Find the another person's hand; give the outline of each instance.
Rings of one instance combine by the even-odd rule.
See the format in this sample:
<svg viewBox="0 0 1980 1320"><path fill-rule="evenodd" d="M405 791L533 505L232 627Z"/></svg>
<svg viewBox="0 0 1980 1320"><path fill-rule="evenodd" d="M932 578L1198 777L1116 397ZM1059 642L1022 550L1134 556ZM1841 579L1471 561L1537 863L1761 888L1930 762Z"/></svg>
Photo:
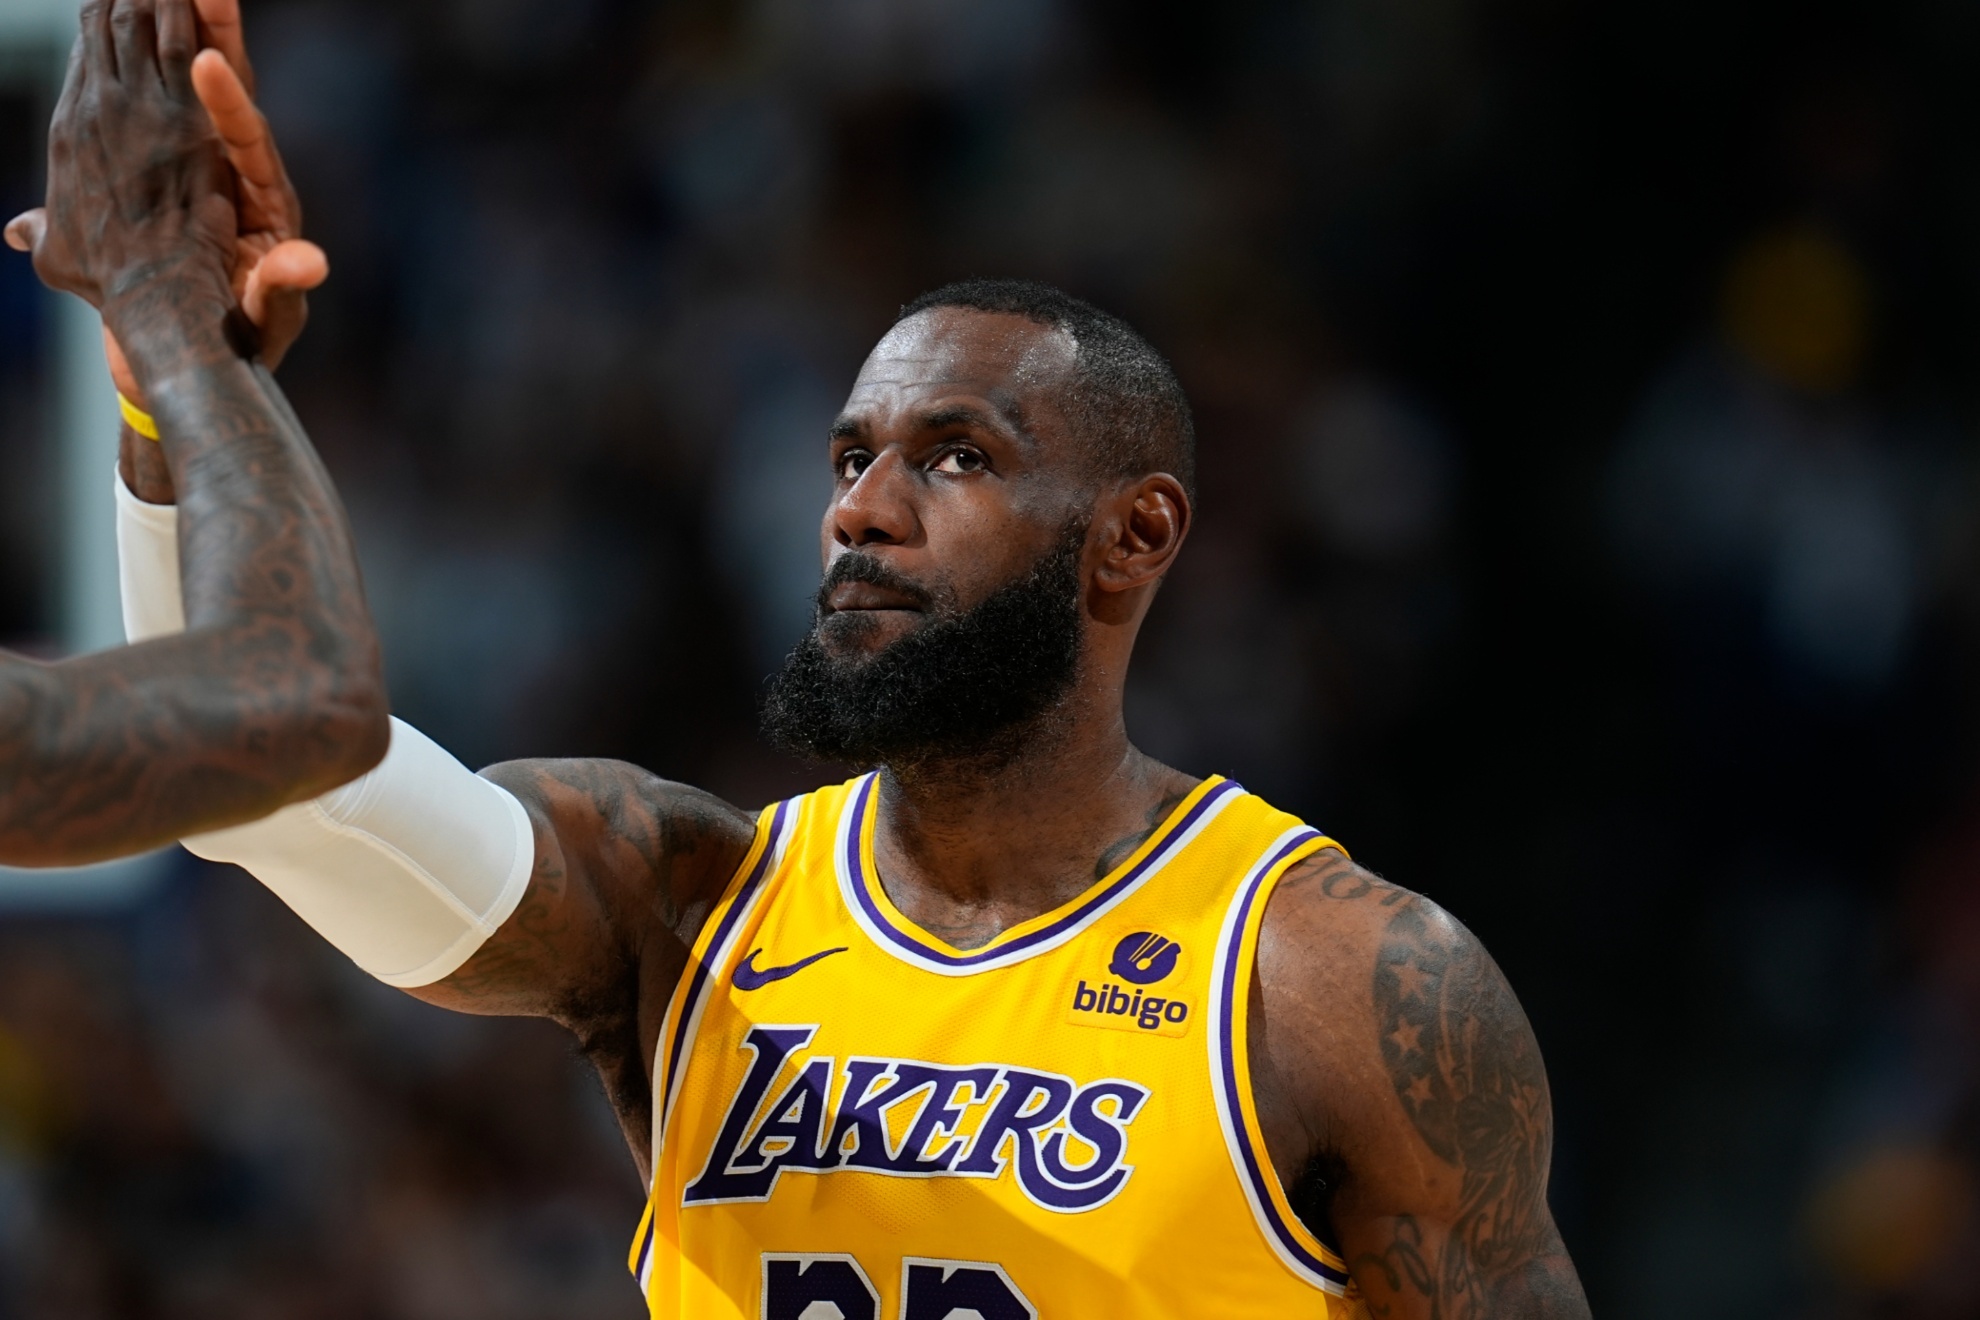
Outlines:
<svg viewBox="0 0 1980 1320"><path fill-rule="evenodd" d="M192 62L192 84L222 142L231 171L238 222L229 279L239 306L260 333L259 356L271 369L276 367L307 323L307 292L321 284L328 274L328 261L320 247L301 238L301 207L265 119L252 102L253 74L244 43L238 0L195 0L203 49ZM105 327L105 352L116 387L135 402L143 399L119 345ZM6 230L9 243L22 250L31 250L44 219L39 209L17 218Z"/></svg>
<svg viewBox="0 0 1980 1320"><path fill-rule="evenodd" d="M223 319L236 301L231 280L240 237L226 161L196 94L192 70L200 36L192 0L86 0L80 14L81 30L51 129L47 205L16 219L5 231L9 244L32 254L37 273L50 287L74 293L95 305L115 329L127 313L146 325L168 314Z"/></svg>
<svg viewBox="0 0 1980 1320"><path fill-rule="evenodd" d="M253 102L254 77L244 41L238 0L196 0L207 49L193 61L194 87L222 140L235 176L239 231L234 287L243 311L261 333L260 358L273 370L301 333L307 320L307 292L321 284L328 274L328 260L320 247L302 238L302 206L287 173L266 119Z"/></svg>

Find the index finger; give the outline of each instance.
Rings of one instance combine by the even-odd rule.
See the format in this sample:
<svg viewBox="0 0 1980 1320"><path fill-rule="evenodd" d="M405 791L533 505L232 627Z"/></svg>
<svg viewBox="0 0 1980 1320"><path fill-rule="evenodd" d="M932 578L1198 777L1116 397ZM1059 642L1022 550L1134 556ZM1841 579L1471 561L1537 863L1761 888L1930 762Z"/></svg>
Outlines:
<svg viewBox="0 0 1980 1320"><path fill-rule="evenodd" d="M251 97L254 86L254 78L245 43L239 0L195 0L203 42L219 52L236 72Z"/></svg>
<svg viewBox="0 0 1980 1320"><path fill-rule="evenodd" d="M202 51L193 64L193 85L226 149L229 161L244 180L262 187L276 187L284 176L266 122L233 69L214 54Z"/></svg>

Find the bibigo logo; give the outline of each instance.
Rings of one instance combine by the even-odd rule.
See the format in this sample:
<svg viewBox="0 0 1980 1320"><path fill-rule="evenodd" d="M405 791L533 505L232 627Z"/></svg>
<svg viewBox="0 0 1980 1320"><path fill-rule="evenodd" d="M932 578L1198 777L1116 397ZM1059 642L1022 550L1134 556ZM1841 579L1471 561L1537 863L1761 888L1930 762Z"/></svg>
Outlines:
<svg viewBox="0 0 1980 1320"><path fill-rule="evenodd" d="M1182 965L1184 950L1179 943L1155 932L1135 931L1116 941L1106 970L1111 979L1078 980L1072 990L1066 1017L1071 1024L1174 1037L1186 1032L1192 1004L1173 989L1167 994L1155 994L1155 987L1175 975Z"/></svg>

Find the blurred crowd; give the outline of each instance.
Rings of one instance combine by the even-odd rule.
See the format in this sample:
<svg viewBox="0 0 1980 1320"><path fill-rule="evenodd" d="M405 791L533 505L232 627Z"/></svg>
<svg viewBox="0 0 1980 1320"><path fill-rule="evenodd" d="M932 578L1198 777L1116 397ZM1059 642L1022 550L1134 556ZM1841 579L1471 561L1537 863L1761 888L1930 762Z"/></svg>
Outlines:
<svg viewBox="0 0 1980 1320"><path fill-rule="evenodd" d="M624 1266L627 1229L641 1202L616 1125L557 1027L446 1015L368 980L299 925L276 900L231 876L191 876L118 922L15 921L0 939L0 1277L9 1316L275 1318L309 1320L374 1316L469 1320L641 1314Z"/></svg>
<svg viewBox="0 0 1980 1320"><path fill-rule="evenodd" d="M1555 1080L1557 1215L1600 1315L1948 1319L1980 1314L1980 444L1980 136L1980 17L1941 2L1588 4L1549 0L259 0L246 8L262 96L334 273L282 378L352 507L398 711L472 763L538 753L625 757L753 806L818 781L753 736L755 694L810 615L828 424L866 350L916 292L971 273L1044 277L1127 316L1172 357L1198 409L1202 518L1150 624L1130 687L1130 729L1147 749L1195 772L1222 771L1342 837L1363 861L1449 905L1492 946L1533 1016ZM365 981L241 875L186 861L143 908L105 918L0 919L0 1317L636 1315L622 1260L641 1190L596 1088L550 1026L453 1019ZM47 629L46 310L17 260L0 270L0 630L30 648ZM31 199L45 102L0 101L0 203Z"/></svg>

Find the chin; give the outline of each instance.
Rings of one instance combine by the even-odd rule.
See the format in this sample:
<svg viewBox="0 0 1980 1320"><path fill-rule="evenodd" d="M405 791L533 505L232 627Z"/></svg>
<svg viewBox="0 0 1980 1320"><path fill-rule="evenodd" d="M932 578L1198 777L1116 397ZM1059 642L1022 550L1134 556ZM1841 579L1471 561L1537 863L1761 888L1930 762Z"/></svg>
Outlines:
<svg viewBox="0 0 1980 1320"><path fill-rule="evenodd" d="M908 611L880 611L850 610L826 616L818 625L816 635L822 650L833 659L869 658L919 627L921 616Z"/></svg>

